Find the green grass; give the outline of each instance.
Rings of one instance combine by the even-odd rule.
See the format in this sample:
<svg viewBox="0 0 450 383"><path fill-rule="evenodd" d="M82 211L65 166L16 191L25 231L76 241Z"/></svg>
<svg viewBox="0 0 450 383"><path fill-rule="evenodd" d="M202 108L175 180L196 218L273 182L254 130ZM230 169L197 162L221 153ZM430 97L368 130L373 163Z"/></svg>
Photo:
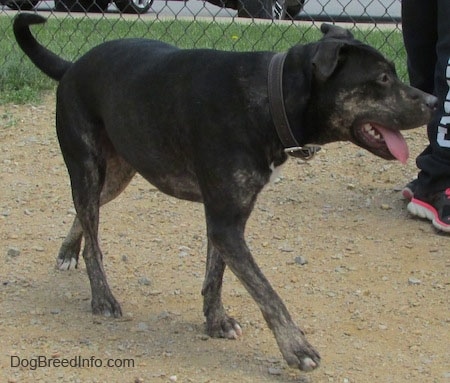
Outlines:
<svg viewBox="0 0 450 383"><path fill-rule="evenodd" d="M91 18L74 18L67 16L57 19L52 17L46 24L33 26L32 30L39 42L66 59L74 60L91 48L106 40L128 37L143 37L162 40L180 47L189 48L197 47L241 51L270 50L282 51L297 43L304 43L316 40L322 35L316 26L302 26L273 23L257 23L217 22L170 20L128 20L108 18L95 19ZM53 90L56 84L40 72L24 55L16 43L12 33L12 18L4 16L0 18L0 33L5 33L0 42L0 104L38 102L43 92ZM395 61L401 79L406 79L405 57L401 33L397 31L387 31L360 29L354 29L355 36L381 50L386 56Z"/></svg>

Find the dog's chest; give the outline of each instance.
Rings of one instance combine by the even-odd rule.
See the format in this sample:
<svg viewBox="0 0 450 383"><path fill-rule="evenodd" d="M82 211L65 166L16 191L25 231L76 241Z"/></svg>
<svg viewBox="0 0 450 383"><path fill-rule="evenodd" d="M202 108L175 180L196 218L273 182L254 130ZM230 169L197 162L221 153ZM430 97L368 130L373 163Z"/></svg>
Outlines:
<svg viewBox="0 0 450 383"><path fill-rule="evenodd" d="M274 182L280 177L282 168L284 164L284 163L278 166L274 166L276 165L272 162L270 165L271 173L269 181L269 183L273 183Z"/></svg>

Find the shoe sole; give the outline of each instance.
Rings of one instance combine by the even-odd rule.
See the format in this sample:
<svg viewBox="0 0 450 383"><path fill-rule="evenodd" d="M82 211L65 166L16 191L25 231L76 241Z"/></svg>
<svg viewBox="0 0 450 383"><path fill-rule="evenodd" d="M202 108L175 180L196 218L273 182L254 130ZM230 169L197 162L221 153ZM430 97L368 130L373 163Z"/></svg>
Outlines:
<svg viewBox="0 0 450 383"><path fill-rule="evenodd" d="M450 234L450 225L445 223L440 220L437 210L433 206L422 201L412 197L411 202L409 202L407 206L407 210L412 214L421 218L427 219L431 221L434 227L439 230L443 231Z"/></svg>

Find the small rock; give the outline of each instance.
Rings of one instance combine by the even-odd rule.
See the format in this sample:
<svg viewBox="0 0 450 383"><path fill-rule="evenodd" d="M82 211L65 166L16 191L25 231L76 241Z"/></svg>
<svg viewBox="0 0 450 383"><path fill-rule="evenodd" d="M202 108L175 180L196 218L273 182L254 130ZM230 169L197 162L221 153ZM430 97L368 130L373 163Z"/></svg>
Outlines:
<svg viewBox="0 0 450 383"><path fill-rule="evenodd" d="M172 382L177 382L177 376L175 375L173 375L169 377L169 380Z"/></svg>
<svg viewBox="0 0 450 383"><path fill-rule="evenodd" d="M26 143L35 143L39 142L36 136L31 136L27 137L26 141L28 142Z"/></svg>
<svg viewBox="0 0 450 383"><path fill-rule="evenodd" d="M146 285L147 286L151 284L150 280L146 277L141 277L138 279L138 283L142 285Z"/></svg>
<svg viewBox="0 0 450 383"><path fill-rule="evenodd" d="M166 311L161 312L158 316L158 320L166 320L171 318L171 316L170 312Z"/></svg>
<svg viewBox="0 0 450 383"><path fill-rule="evenodd" d="M408 280L408 284L411 285L419 285L421 284L421 280L420 280L416 278L410 277Z"/></svg>
<svg viewBox="0 0 450 383"><path fill-rule="evenodd" d="M178 250L180 251L178 255L180 258L184 258L190 255L191 255L192 249L187 246L181 245L183 246L179 246Z"/></svg>
<svg viewBox="0 0 450 383"><path fill-rule="evenodd" d="M282 372L279 368L273 367L269 367L268 372L271 375L281 375L282 373Z"/></svg>
<svg viewBox="0 0 450 383"><path fill-rule="evenodd" d="M382 204L381 205L381 209L384 210L389 210L393 208L388 204L384 203Z"/></svg>
<svg viewBox="0 0 450 383"><path fill-rule="evenodd" d="M296 258L295 256L294 262L299 265L303 265L302 266L307 264L308 263L307 259L302 256L297 256Z"/></svg>
<svg viewBox="0 0 450 383"><path fill-rule="evenodd" d="M68 299L72 299L73 295L72 292L68 291L67 290L64 294L63 293L64 297Z"/></svg>
<svg viewBox="0 0 450 383"><path fill-rule="evenodd" d="M137 331L140 332L147 332L149 329L148 325L144 322L139 322L137 326Z"/></svg>
<svg viewBox="0 0 450 383"><path fill-rule="evenodd" d="M7 251L7 256L13 258L18 257L20 255L20 251L19 249L14 247L10 247Z"/></svg>
<svg viewBox="0 0 450 383"><path fill-rule="evenodd" d="M50 312L52 314L57 315L61 313L61 310L57 308L53 308L55 309L51 309Z"/></svg>

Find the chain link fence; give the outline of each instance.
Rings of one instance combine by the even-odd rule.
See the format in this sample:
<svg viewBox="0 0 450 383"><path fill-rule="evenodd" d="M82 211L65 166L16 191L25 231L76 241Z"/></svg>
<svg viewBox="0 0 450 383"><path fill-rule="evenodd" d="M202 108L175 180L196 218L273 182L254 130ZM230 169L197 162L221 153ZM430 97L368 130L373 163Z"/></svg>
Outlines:
<svg viewBox="0 0 450 383"><path fill-rule="evenodd" d="M12 19L18 11L37 12L48 18L49 22L43 28L32 27L40 42L49 47L56 53L68 59L75 59L94 45L106 40L129 37L144 37L158 39L183 47L192 47L237 50L284 50L295 43L311 41L320 37L319 29L322 22L342 23L353 31L358 38L374 46L396 63L400 78L406 80L405 56L401 34L400 14L401 0L191 0L54 0L50 1L36 0L0 0L0 66L7 67L10 59L22 54L15 41L12 32ZM20 63L27 60L21 56Z"/></svg>

